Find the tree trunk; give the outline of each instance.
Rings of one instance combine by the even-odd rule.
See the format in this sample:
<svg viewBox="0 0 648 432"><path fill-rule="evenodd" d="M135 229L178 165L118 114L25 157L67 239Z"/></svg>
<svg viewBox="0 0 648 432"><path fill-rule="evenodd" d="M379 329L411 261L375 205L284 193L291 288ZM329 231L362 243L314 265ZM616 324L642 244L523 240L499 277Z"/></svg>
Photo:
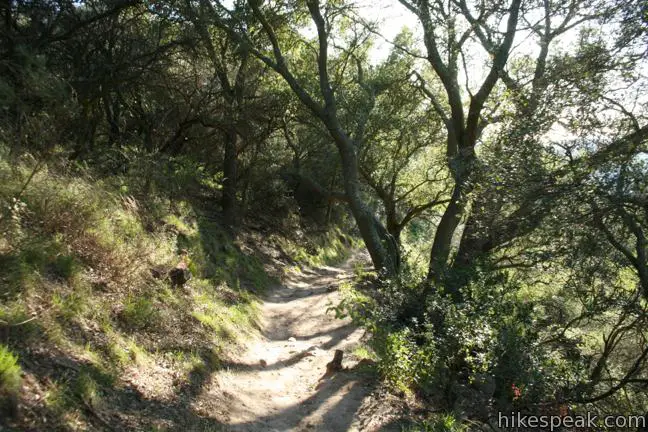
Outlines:
<svg viewBox="0 0 648 432"><path fill-rule="evenodd" d="M461 220L465 207L465 193L461 183L457 183L454 188L450 201L441 219L436 232L431 250L429 267L428 272L428 281L436 283L441 282L446 273L451 249L452 239Z"/></svg>
<svg viewBox="0 0 648 432"><path fill-rule="evenodd" d="M479 233L474 221L471 219L466 224L453 265L453 269L461 270L472 266L477 259L487 251L491 249L490 244L490 240L488 232Z"/></svg>
<svg viewBox="0 0 648 432"><path fill-rule="evenodd" d="M353 144L349 142L337 142L342 161L342 170L344 178L344 187L349 203L350 208L375 268L378 273L390 278L397 274L400 263L399 251L395 240L380 223L371 210L363 201L360 192L360 186L356 153Z"/></svg>
<svg viewBox="0 0 648 432"><path fill-rule="evenodd" d="M334 202L334 200L330 199L329 199L327 203L327 209L325 217L325 225L330 226L331 221L332 217ZM334 172L329 189L329 191L334 191L336 186L335 184L336 182L336 173ZM299 168L298 162L298 158L297 160L297 164L296 168Z"/></svg>
<svg viewBox="0 0 648 432"><path fill-rule="evenodd" d="M112 145L119 141L121 133L119 126L119 106L113 99L109 90L105 89L103 90L102 99L106 120L108 124L108 134L109 144Z"/></svg>
<svg viewBox="0 0 648 432"><path fill-rule="evenodd" d="M386 228L388 232L393 238L397 245L400 245L400 237L403 227L403 225L398 222L395 203L393 201L385 203L386 211Z"/></svg>
<svg viewBox="0 0 648 432"><path fill-rule="evenodd" d="M229 129L225 135L225 143L223 167L224 176L223 183L223 192L221 202L223 213L223 219L226 226L231 227L235 226L237 221L237 186L238 150L237 146L238 136L235 130Z"/></svg>

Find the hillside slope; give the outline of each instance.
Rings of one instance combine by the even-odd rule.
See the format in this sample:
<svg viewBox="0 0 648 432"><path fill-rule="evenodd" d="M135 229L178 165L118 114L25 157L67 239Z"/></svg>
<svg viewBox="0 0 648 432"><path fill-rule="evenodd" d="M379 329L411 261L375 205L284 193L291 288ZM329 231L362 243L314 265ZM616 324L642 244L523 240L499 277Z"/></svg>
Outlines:
<svg viewBox="0 0 648 432"><path fill-rule="evenodd" d="M204 419L194 402L214 372L228 365L227 359L250 339L258 338L261 321L259 295L285 277L286 269L299 264L290 257L309 256L310 260L342 259L350 243L339 241L311 256L298 244L269 229L257 226L255 230L242 227L235 238L223 229L204 203L156 195L130 194L122 178L97 179L83 173L70 174L27 162L15 165L0 160L0 196L2 207L0 223L0 388L1 409L0 430L40 431L101 430L202 430L215 423Z"/></svg>

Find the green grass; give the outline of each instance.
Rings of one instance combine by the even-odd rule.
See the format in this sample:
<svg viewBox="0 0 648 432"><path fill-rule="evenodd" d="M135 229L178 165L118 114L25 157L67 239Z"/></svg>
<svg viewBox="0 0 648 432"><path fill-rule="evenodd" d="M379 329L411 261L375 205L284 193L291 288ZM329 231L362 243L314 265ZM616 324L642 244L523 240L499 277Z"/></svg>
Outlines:
<svg viewBox="0 0 648 432"><path fill-rule="evenodd" d="M132 368L149 371L155 365L163 364L173 369L178 381L187 381L197 374L215 370L224 350L256 332L259 310L256 295L277 281L266 274L263 263L250 249L236 242L214 221L197 216L190 203L160 195L135 197L123 193L137 188L128 187L129 178L96 179L82 173L61 175L45 167L35 175L20 197L20 206L7 207L32 171L28 164L9 164L0 157L0 307L0 326L7 328L7 341L15 352L54 351L80 366L44 385L42 397L48 412L60 423L73 429L87 422L84 404L101 410L106 393L118 391L114 386L121 379L132 379ZM1 392L20 391L21 370L15 354L0 344ZM181 260L188 264L194 276L183 288L172 287L168 280L154 278L150 269L172 270ZM33 311L38 311L37 319L15 326L33 317Z"/></svg>
<svg viewBox="0 0 648 432"><path fill-rule="evenodd" d="M154 327L159 319L159 314L158 310L150 298L143 296L137 296L129 295L124 302L124 307L121 316L127 325L133 328L141 329Z"/></svg>
<svg viewBox="0 0 648 432"><path fill-rule="evenodd" d="M319 267L327 265L336 265L341 263L350 257L351 252L361 246L359 241L341 231L339 228L334 228L325 234L314 237L311 244L306 245L285 239L278 239L278 242L284 251L296 262L302 266L309 267Z"/></svg>
<svg viewBox="0 0 648 432"><path fill-rule="evenodd" d="M87 308L86 302L88 297L87 294L75 292L72 292L67 294L55 293L52 296L52 304L59 312L63 318L69 320L84 313Z"/></svg>
<svg viewBox="0 0 648 432"><path fill-rule="evenodd" d="M194 293L194 310L192 313L193 317L203 326L208 328L213 331L215 346L224 347L239 340L248 336L257 325L258 315L259 311L258 302L254 298L245 296L233 305L229 305L213 297L207 292L203 291Z"/></svg>
<svg viewBox="0 0 648 432"><path fill-rule="evenodd" d="M99 407L101 400L100 387L98 383L90 372L83 370L78 376L75 382L75 386L74 391L76 396L82 400L86 404L94 408Z"/></svg>
<svg viewBox="0 0 648 432"><path fill-rule="evenodd" d="M469 430L468 426L459 421L453 414L438 414L425 420L402 428L403 432L466 432Z"/></svg>
<svg viewBox="0 0 648 432"><path fill-rule="evenodd" d="M352 355L360 359L368 359L373 361L377 361L378 357L374 351L369 347L364 345L360 345L353 348Z"/></svg>

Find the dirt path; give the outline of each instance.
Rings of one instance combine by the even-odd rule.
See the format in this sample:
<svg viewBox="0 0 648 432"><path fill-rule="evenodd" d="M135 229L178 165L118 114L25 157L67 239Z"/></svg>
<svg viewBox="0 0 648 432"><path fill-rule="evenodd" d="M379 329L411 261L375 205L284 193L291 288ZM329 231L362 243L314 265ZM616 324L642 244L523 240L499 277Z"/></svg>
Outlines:
<svg viewBox="0 0 648 432"><path fill-rule="evenodd" d="M354 327L348 319L341 320L326 312L327 308L340 302L337 287L345 278L351 277L350 262L340 268L326 267L294 276L283 285L270 292L262 305L263 327L263 338L251 341L236 363L230 364L228 369L219 373L212 395L220 399L218 413L213 414L232 431L349 431L361 429L355 415L363 400L371 391L372 379L359 371L341 371L320 381L337 348L346 352L342 365L353 367L357 360L349 353L363 335L363 331Z"/></svg>

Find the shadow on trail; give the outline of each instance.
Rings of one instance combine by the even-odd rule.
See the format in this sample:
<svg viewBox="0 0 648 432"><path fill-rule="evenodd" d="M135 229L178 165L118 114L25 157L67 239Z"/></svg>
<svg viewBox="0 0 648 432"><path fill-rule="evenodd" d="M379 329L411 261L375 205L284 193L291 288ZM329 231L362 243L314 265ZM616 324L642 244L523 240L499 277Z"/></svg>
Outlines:
<svg viewBox="0 0 648 432"><path fill-rule="evenodd" d="M312 430L336 432L349 430L356 413L362 404L364 397L374 389L374 380L368 379L358 372L352 371L343 371L338 373L326 380L321 382L319 389L312 395L298 404L289 407L274 414L260 417L246 423L234 424L229 427L234 431L248 431L265 430L269 427L279 430L297 430L308 429ZM307 418L321 408L341 390L347 393L331 407L327 407L325 412L322 416L323 424L310 424ZM294 424L286 424L286 419L294 419Z"/></svg>
<svg viewBox="0 0 648 432"><path fill-rule="evenodd" d="M313 333L307 336L294 336L296 341L315 342L316 339L326 337L328 336L330 339L323 343L317 345L322 349L329 349L334 347L353 333L357 328L351 324L345 324L345 325L330 330ZM294 323L295 327L298 323L296 318L293 322L284 322L272 326L263 330L262 333L269 341L281 341L286 340L285 334L293 334L292 329ZM283 328L283 331L277 331L277 328Z"/></svg>
<svg viewBox="0 0 648 432"><path fill-rule="evenodd" d="M338 320L327 310L340 300L340 294L335 292L341 283L351 278L348 264L339 268L327 267L303 271L297 275L292 275L282 286L277 286L265 296L263 340L255 344L242 359L222 363L225 372L221 388L227 392L219 402L229 410L227 430L242 432L265 431L298 431L307 430L336 432L349 430L358 418L358 413L366 397L372 393L376 382L374 373L369 374L362 368L341 371L322 379L334 355L333 350L340 349L348 353L361 338L362 332L348 320Z"/></svg>
<svg viewBox="0 0 648 432"><path fill-rule="evenodd" d="M274 363L263 366L260 364L248 364L229 361L221 362L221 369L230 370L234 372L248 372L253 371L276 370L293 366L303 359L310 356L314 348L321 351L327 351L337 346L340 342L344 340L356 330L351 324L347 324L332 331L326 332L319 332L315 334L317 336L301 337L295 339L299 341L307 341L316 337L323 336L331 336L330 340L317 346L314 345L307 349L299 352L287 359L278 361Z"/></svg>
<svg viewBox="0 0 648 432"><path fill-rule="evenodd" d="M287 303L309 297L326 295L338 289L340 283L353 277L341 277L345 272L334 269L325 267L320 272L314 273L308 276L301 276L297 278L289 279L282 285L275 288L271 294L264 296L265 301L276 304Z"/></svg>
<svg viewBox="0 0 648 432"><path fill-rule="evenodd" d="M329 284L321 287L305 290L300 288L288 289L287 288L275 290L273 294L264 298L269 303L273 303L277 304L282 303L288 303L309 297L319 296L328 294L332 290Z"/></svg>
<svg viewBox="0 0 648 432"><path fill-rule="evenodd" d="M24 355L21 359L21 365L24 371L31 374L41 383L55 382L65 391L62 401L83 411L92 426L92 430L107 431L157 430L160 426L164 430L207 431L224 431L226 426L214 419L202 417L191 409L191 401L208 380L210 372L202 379L193 383L196 387L170 400L163 400L145 397L138 389L129 384L124 385L112 382L112 378L92 364L68 356L59 352L42 350ZM49 430L67 430L67 422L62 413L40 404L20 407L48 418ZM83 393L83 385L89 378L99 384L102 397L96 402ZM37 429L22 428L25 432L41 430Z"/></svg>
<svg viewBox="0 0 648 432"><path fill-rule="evenodd" d="M353 324L349 323L337 328L334 330L316 332L311 334L307 336L295 336L297 341L309 341L320 337L329 336L331 337L331 340L321 345L323 349L328 349L332 348L340 341L344 339L357 329Z"/></svg>

